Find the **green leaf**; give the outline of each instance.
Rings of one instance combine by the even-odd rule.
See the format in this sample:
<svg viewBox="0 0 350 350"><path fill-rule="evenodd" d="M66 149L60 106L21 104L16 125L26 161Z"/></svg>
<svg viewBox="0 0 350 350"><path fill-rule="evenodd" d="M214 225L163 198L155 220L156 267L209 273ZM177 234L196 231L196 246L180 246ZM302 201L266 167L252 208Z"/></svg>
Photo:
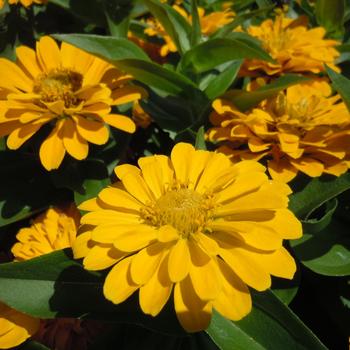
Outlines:
<svg viewBox="0 0 350 350"><path fill-rule="evenodd" d="M260 8L264 8L264 7L273 5L273 2L270 0L256 0L256 2L259 7Z"/></svg>
<svg viewBox="0 0 350 350"><path fill-rule="evenodd" d="M222 98L229 100L242 111L245 111L255 106L260 102L265 99L269 98L275 95L280 91L283 90L292 85L304 82L310 80L302 76L294 74L286 74L273 82L262 87L256 90L251 92L240 90L231 90L224 94Z"/></svg>
<svg viewBox="0 0 350 350"><path fill-rule="evenodd" d="M318 24L326 29L328 34L334 37L340 38L344 33L344 26L345 4L345 0L331 0L333 1L325 0L317 0L315 14L316 12L316 17Z"/></svg>
<svg viewBox="0 0 350 350"><path fill-rule="evenodd" d="M326 67L326 71L328 75L332 82L332 84L334 88L341 96L349 111L350 111L350 80L344 77L343 75L336 72L327 66Z"/></svg>
<svg viewBox="0 0 350 350"><path fill-rule="evenodd" d="M191 0L191 8L192 24L191 43L191 47L192 47L200 43L201 39L201 27L200 20L198 12L198 4L197 0Z"/></svg>
<svg viewBox="0 0 350 350"><path fill-rule="evenodd" d="M179 335L185 335L184 331L178 323L172 303L168 303L159 315L155 317L143 314L139 307L138 300L138 294L136 293L126 301L119 305L115 305L105 299L103 295L104 274L84 270L78 261L73 260L69 248L23 262L6 263L0 265L0 300L12 307L35 317L44 318L67 317L80 318L82 317L116 322L138 324L150 329L168 334Z"/></svg>
<svg viewBox="0 0 350 350"><path fill-rule="evenodd" d="M190 46L191 36L191 27L187 20L173 8L167 4L163 4L158 1L150 0L142 0L148 7L153 15L156 17L175 44L177 48L179 53L182 54L189 50Z"/></svg>
<svg viewBox="0 0 350 350"><path fill-rule="evenodd" d="M345 276L350 275L350 238L348 234L348 229L346 225L338 219L333 217L337 207L337 200L335 199L328 203L325 213L321 219L316 220L314 219L303 222L303 237L297 240L290 241L290 244L295 254L303 264L316 273L329 276Z"/></svg>
<svg viewBox="0 0 350 350"><path fill-rule="evenodd" d="M214 38L207 41L196 46L187 52L183 57L181 63L182 70L192 70L197 73L204 72L214 68L223 63L230 61L239 59L254 58L263 60L273 62L272 58L260 47L253 45L249 45L247 41L241 38L232 39L226 38Z"/></svg>
<svg viewBox="0 0 350 350"><path fill-rule="evenodd" d="M49 205L58 202L62 199L60 195L52 184L48 173L44 170L39 162L28 155L9 151L0 152L0 210L0 227L10 224L29 217L49 207Z"/></svg>
<svg viewBox="0 0 350 350"><path fill-rule="evenodd" d="M346 190L350 189L350 174L346 173L338 177L330 177L326 176L312 179L304 188L302 191L294 193L290 197L289 207L299 219L307 219L315 209L319 208L322 205Z"/></svg>
<svg viewBox="0 0 350 350"><path fill-rule="evenodd" d="M176 95L184 94L191 95L197 90L196 86L185 76L165 68L158 64L150 62L138 60L139 59L128 59L126 60L117 61L113 63L120 69L136 77L141 82L151 87L169 94Z"/></svg>
<svg viewBox="0 0 350 350"><path fill-rule="evenodd" d="M298 291L300 284L301 275L299 270L298 268L292 280L290 280L279 278L274 278L272 282L272 286L271 288L273 292L283 303L287 305L290 304L296 295Z"/></svg>
<svg viewBox="0 0 350 350"><path fill-rule="evenodd" d="M108 61L121 70L134 76L142 83L166 93L175 95L185 93L191 95L197 88L187 77L163 67L160 65L149 61L148 57L137 45L126 39L99 36L95 35L69 34L62 34L53 36L56 38L76 46L90 53L98 56Z"/></svg>
<svg viewBox="0 0 350 350"><path fill-rule="evenodd" d="M149 58L142 49L132 42L126 39L98 35L76 34L54 34L53 37L61 41L67 42L94 55L98 56L112 63L113 63L119 60L130 59L137 59L149 61Z"/></svg>
<svg viewBox="0 0 350 350"><path fill-rule="evenodd" d="M127 38L131 14L134 6L134 0L104 0L104 10L107 20L109 30L111 35L118 38Z"/></svg>
<svg viewBox="0 0 350 350"><path fill-rule="evenodd" d="M348 233L348 228L341 222L334 219L325 229L316 234L310 233L305 228L302 239L290 241L292 247L295 254L303 264L316 273L329 276L350 276L350 251L348 248L350 243L350 239Z"/></svg>
<svg viewBox="0 0 350 350"><path fill-rule="evenodd" d="M80 168L80 171L83 177L81 188L74 192L74 199L77 206L84 201L97 196L99 192L110 184L110 180L109 178L107 169L103 161L95 159L97 160L89 160L83 163Z"/></svg>
<svg viewBox="0 0 350 350"><path fill-rule="evenodd" d="M207 150L207 149L205 141L205 131L204 126L201 126L198 130L196 137L195 144L195 148L199 150Z"/></svg>
<svg viewBox="0 0 350 350"><path fill-rule="evenodd" d="M266 291L265 293L253 293L253 308L251 313L240 321L236 322L232 322L224 318L216 312L214 312L213 318L207 332L214 342L219 346L221 350L261 350L272 349L295 350L318 349L326 350L326 348L319 340L301 321L297 316L270 291Z"/></svg>
<svg viewBox="0 0 350 350"><path fill-rule="evenodd" d="M211 80L211 81L204 91L207 97L212 100L222 95L233 83L236 79L239 71L242 64L243 60L235 60L224 70Z"/></svg>

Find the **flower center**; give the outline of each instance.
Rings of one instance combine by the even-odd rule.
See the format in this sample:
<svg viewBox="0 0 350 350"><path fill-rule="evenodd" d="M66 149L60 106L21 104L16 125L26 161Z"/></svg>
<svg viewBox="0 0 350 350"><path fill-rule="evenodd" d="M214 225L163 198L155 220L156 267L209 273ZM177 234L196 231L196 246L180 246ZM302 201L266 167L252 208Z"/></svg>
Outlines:
<svg viewBox="0 0 350 350"><path fill-rule="evenodd" d="M64 101L65 107L69 108L70 107L75 106L79 104L79 100L74 93L82 87L83 77L81 74L71 70L62 68L58 69L53 69L48 73L40 75L36 80L34 84L33 92L41 95L41 101L46 102Z"/></svg>
<svg viewBox="0 0 350 350"><path fill-rule="evenodd" d="M176 229L182 236L186 237L203 229L210 216L211 210L211 205L208 196L202 195L190 189L184 188L180 188L167 192L157 200L153 206L148 208L147 213L148 215L143 218L153 225L159 227L166 225L170 225Z"/></svg>
<svg viewBox="0 0 350 350"><path fill-rule="evenodd" d="M277 97L274 106L274 111L276 116L282 121L294 121L298 124L303 124L312 121L315 112L320 101L318 97L314 95L300 98L299 100L294 103L288 103L287 98L284 93L280 93Z"/></svg>

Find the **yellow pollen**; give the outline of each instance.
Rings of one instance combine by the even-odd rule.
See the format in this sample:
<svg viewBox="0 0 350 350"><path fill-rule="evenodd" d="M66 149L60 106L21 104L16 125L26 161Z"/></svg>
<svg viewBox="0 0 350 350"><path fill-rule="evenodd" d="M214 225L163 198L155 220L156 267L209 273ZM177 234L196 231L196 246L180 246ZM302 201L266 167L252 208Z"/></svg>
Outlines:
<svg viewBox="0 0 350 350"><path fill-rule="evenodd" d="M186 237L203 229L210 216L210 201L207 196L202 195L190 189L184 188L174 189L166 193L158 199L152 207L147 210L148 215L144 215L144 218L150 223L155 226L160 227L164 225L170 225L176 229L182 236Z"/></svg>
<svg viewBox="0 0 350 350"><path fill-rule="evenodd" d="M78 105L80 101L76 96L75 93L77 91L82 87L83 77L81 74L71 70L62 68L57 69L53 69L48 73L40 75L36 80L34 84L33 92L41 95L41 101L48 102L63 101L66 108Z"/></svg>

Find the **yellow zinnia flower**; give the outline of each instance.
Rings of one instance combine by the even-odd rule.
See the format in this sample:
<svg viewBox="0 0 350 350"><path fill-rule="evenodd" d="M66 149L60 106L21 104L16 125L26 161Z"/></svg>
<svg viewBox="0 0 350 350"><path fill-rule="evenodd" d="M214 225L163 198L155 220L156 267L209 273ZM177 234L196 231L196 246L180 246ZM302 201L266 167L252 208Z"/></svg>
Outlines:
<svg viewBox="0 0 350 350"><path fill-rule="evenodd" d="M324 65L326 64L336 71L340 71L335 65L335 60L341 55L335 48L335 46L341 44L335 40L324 39L326 32L324 28L316 27L308 30L306 17L300 17L296 19L287 18L282 14L275 18L275 20L269 19L262 22L260 26L249 26L246 32L261 41L263 47L272 57L277 62L275 63L254 59L246 60L241 71L241 76L252 75L256 76L261 74L274 75L289 72L307 72L318 73L324 71Z"/></svg>
<svg viewBox="0 0 350 350"><path fill-rule="evenodd" d="M34 3L35 4L43 4L47 3L48 0L8 0L9 5L16 4L20 3L23 6L28 7ZM0 0L0 9L4 6L5 2L4 0Z"/></svg>
<svg viewBox="0 0 350 350"><path fill-rule="evenodd" d="M64 210L56 208L51 208L35 219L30 227L20 229L16 237L18 241L11 249L16 261L24 261L65 248L71 247L76 238L80 217L79 211L73 205Z"/></svg>
<svg viewBox="0 0 350 350"><path fill-rule="evenodd" d="M232 156L233 160L242 159L268 159L268 167L271 177L287 182L293 179L296 175L300 171L312 177L317 177L324 173L332 174L338 176L347 171L350 164L348 160L350 141L350 115L339 95L331 96L332 91L330 85L324 81L315 81L311 83L291 86L284 92L279 93L276 97L264 101L257 107L245 113L239 112L232 103L224 99L218 99L213 102L214 111L210 118L212 123L215 127L208 131L208 138L212 141L220 141L225 144L217 150Z"/></svg>
<svg viewBox="0 0 350 350"><path fill-rule="evenodd" d="M84 257L84 267L89 270L100 270L113 266L106 278L104 286L104 296L118 305L139 289L140 308L144 313L156 316L168 301L173 289L175 310L181 324L189 333L207 328L210 321L213 308L229 319L239 320L251 311L251 298L247 285L261 291L271 287L271 275L292 279L296 269L294 261L282 244L283 239L293 239L301 236L301 224L287 208L290 190L287 185L269 180L262 165L251 160L233 164L226 155L207 151L195 150L190 144L180 143L173 148L170 159L162 155L140 158L138 162L140 168L128 164L115 167L115 173L121 181L101 191L97 198L84 202L80 208L89 212L81 218L83 233L78 236L73 249L76 258Z"/></svg>
<svg viewBox="0 0 350 350"><path fill-rule="evenodd" d="M144 91L137 87L126 85L131 77L121 73L104 61L66 43L62 43L61 49L52 38L46 36L37 41L36 51L24 46L18 47L16 51L17 57L17 64L0 57L0 70L1 80L0 85L1 95L6 94L6 98L0 101L0 137L8 135L7 144L10 149L18 149L23 143L34 135L43 125L47 124L51 125L51 132L43 142L39 153L41 161L46 170L58 169L67 151L73 157L79 160L86 158L88 154L88 142L100 145L105 144L109 137L109 131L106 124L130 133L135 132L135 123L129 118L119 114L111 114L111 105L118 105L138 100L142 95Z"/></svg>
<svg viewBox="0 0 350 350"><path fill-rule="evenodd" d="M204 9L199 7L198 9L198 13L201 26L202 34L208 36L212 34L217 30L228 23L232 21L234 14L229 8L224 11L219 11L210 13L206 15ZM178 52L175 44L171 38L157 19L152 18L147 20L147 23L149 27L145 29L145 33L150 36L158 36L162 38L165 43L161 46L160 51L160 55L163 57L167 56L169 53ZM187 13L182 7L175 5L172 7L190 23L192 22L192 16Z"/></svg>
<svg viewBox="0 0 350 350"><path fill-rule="evenodd" d="M35 219L29 228L22 228L18 233L16 237L18 241L11 249L16 261L22 261L30 259L64 248L71 247L77 233L77 228L79 224L80 214L74 206L72 206L63 211L57 208L50 209ZM40 319L29 316L11 308L0 302L0 349L6 349L11 348L20 344L38 332L40 327L43 328L40 324Z"/></svg>

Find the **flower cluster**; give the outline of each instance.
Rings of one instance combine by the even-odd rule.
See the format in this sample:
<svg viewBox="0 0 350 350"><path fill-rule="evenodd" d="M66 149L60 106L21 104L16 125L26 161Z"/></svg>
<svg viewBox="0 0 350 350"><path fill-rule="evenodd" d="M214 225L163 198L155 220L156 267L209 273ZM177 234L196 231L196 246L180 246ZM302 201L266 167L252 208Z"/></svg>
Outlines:
<svg viewBox="0 0 350 350"><path fill-rule="evenodd" d="M308 262L301 259L294 245L312 245L318 238L302 237L301 219L307 219L315 212L322 217L324 198L298 219L293 211L299 198L289 207L289 196L304 180L320 184L312 179L327 174L332 180L350 169L350 130L349 95L343 89L349 82L342 76L339 62L349 60L348 45L341 45L340 33L332 33L319 12L309 20L305 14L315 6L320 12L320 5L307 2L278 2L280 9L269 12L254 1L198 1L202 7L195 8L196 1L159 0L119 2L114 9L104 1L88 4L98 13L80 13L85 1L70 2L52 1L46 7L47 0L0 0L1 28L9 27L6 50L0 51L0 229L8 224L1 253L11 262L4 269L26 269L36 277L34 267L52 256L26 262L61 249L71 249L74 254L53 267L65 273L68 259L85 276L96 278L88 287L104 295L102 308L122 303L136 294L141 313L158 317L170 303L180 325L188 334L208 329L214 312L231 321L239 321L253 310L252 289L261 292L274 287L275 276L294 281L298 259L309 268ZM4 298L0 300L0 349L10 349L32 339L56 350L87 350L94 339L106 329L103 323L85 318L90 312L67 318L45 320L24 313L28 308ZM72 26L57 26L57 31L44 29L45 16L56 10L69 13ZM329 212L326 203L325 222L330 228L339 208ZM35 201L37 185L48 188L46 199ZM326 74L340 78L340 83L332 85ZM17 183L17 176L28 188L28 196ZM72 27L78 34L51 35L46 33L68 33ZM340 193L341 182L337 179L335 192ZM55 295L54 290L46 301L48 306ZM335 269L332 276L347 275ZM21 31L22 24L27 24L25 36ZM330 249L321 242L320 251ZM119 312L119 307L111 308L111 313ZM309 220L308 229L317 220ZM316 224L324 229L324 220ZM54 260L64 254L54 253ZM66 274L61 274L63 288ZM53 207L64 202L66 207Z"/></svg>

